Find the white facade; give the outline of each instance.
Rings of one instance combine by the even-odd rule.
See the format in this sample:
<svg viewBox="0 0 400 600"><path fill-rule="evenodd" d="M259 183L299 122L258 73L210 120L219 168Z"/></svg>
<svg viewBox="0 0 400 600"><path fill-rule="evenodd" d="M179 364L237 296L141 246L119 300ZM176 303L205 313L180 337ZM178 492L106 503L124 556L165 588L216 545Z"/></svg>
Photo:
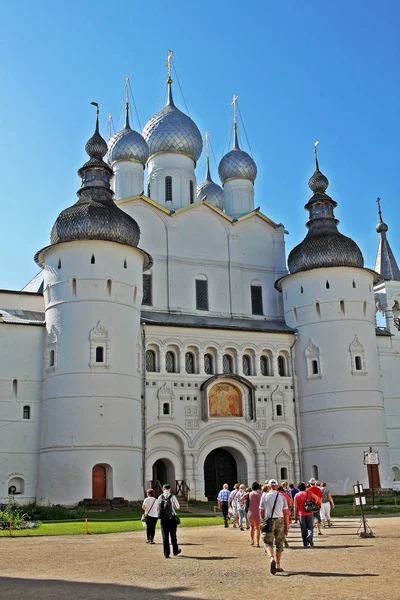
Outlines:
<svg viewBox="0 0 400 600"><path fill-rule="evenodd" d="M374 285L374 272L356 267L313 268L287 276L283 225L275 223L254 208L254 166L248 178L224 181L224 212L204 201L196 202L195 162L189 155L168 149L152 155L147 165L148 196L143 195L143 164L121 159L113 164L117 205L140 226L140 246L154 258L151 270L144 252L128 244L102 239L80 239L51 245L40 252L44 271L21 292L0 291L0 501L6 501L9 493L16 492L19 500L71 504L89 497L140 499L146 486L156 482L189 486L191 499L213 498L221 483L262 481L271 477L297 482L315 476L326 481L334 494L350 493L357 478L367 487L370 483L362 454L372 446L380 455L379 475L381 488L400 488L400 331L400 281L384 281ZM385 313L386 327L375 328L376 307ZM273 286L281 278L282 293Z"/></svg>

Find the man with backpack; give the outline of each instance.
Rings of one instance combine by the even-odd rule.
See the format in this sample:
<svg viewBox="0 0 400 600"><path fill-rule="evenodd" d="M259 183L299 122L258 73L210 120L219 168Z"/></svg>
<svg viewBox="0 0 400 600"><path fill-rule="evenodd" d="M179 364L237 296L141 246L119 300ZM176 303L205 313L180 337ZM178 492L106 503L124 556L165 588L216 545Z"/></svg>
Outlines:
<svg viewBox="0 0 400 600"><path fill-rule="evenodd" d="M163 493L158 499L157 509L160 522L163 544L163 550L165 558L170 558L170 542L172 545L174 556L178 556L181 552L177 542L177 526L180 521L178 516L176 514L176 510L179 510L180 506L176 496L171 493L171 489L169 484L165 484L163 487Z"/></svg>

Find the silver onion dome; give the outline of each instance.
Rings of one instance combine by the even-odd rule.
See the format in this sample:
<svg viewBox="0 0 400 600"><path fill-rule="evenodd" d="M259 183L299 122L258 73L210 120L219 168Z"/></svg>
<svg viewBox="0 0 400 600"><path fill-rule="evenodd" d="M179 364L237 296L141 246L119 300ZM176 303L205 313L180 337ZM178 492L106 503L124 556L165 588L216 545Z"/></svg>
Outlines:
<svg viewBox="0 0 400 600"><path fill-rule="evenodd" d="M111 165L118 161L131 161L141 163L144 167L149 156L149 150L148 145L141 134L132 129L129 122L128 105L126 111L124 128L111 137L108 143L108 160Z"/></svg>
<svg viewBox="0 0 400 600"><path fill-rule="evenodd" d="M223 184L230 179L243 179L251 181L253 184L257 176L257 167L254 161L250 155L244 151L240 149L238 141L236 125L234 131L234 142L233 149L222 158L219 164L218 171L220 179Z"/></svg>
<svg viewBox="0 0 400 600"><path fill-rule="evenodd" d="M191 118L179 110L175 105L173 101L171 85L172 81L168 79L168 99L167 104L162 111L158 113L149 120L143 129L142 134L148 145L150 157L158 153L165 152L172 152L185 154L192 158L196 164L201 154L203 145L202 137L197 126Z"/></svg>
<svg viewBox="0 0 400 600"><path fill-rule="evenodd" d="M309 187L314 193L304 208L310 212L310 218L307 224L308 232L304 240L290 252L288 259L288 267L291 274L314 269L341 266L363 268L364 260L360 249L352 239L341 234L337 228L338 222L334 216L334 209L338 204L325 193L329 183L327 178L320 172L316 158L316 169L309 181Z"/></svg>
<svg viewBox="0 0 400 600"><path fill-rule="evenodd" d="M218 184L214 183L211 177L209 165L209 160L207 156L206 161L206 175L205 179L197 188L197 201L206 200L210 204L221 210L225 209L224 208L224 197L222 188Z"/></svg>
<svg viewBox="0 0 400 600"><path fill-rule="evenodd" d="M60 213L51 231L51 244L54 244L76 240L107 240L137 247L140 237L140 230L136 221L123 211L117 207L112 198L113 193L110 188L110 180L113 174L111 168L104 162L103 158L107 152L107 145L99 132L99 124L97 115L95 133L87 143L85 148L89 156L89 160L79 169L78 173L82 178L82 186L78 193L78 201L73 205Z"/></svg>

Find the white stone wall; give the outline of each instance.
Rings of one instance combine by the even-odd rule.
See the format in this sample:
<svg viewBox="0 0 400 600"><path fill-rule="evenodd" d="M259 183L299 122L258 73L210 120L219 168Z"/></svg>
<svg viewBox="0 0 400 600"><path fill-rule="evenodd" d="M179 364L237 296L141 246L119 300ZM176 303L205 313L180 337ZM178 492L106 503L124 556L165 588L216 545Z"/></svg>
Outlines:
<svg viewBox="0 0 400 600"><path fill-rule="evenodd" d="M157 459L162 459L171 465L171 477L177 480L184 479L190 488L191 498L204 499L204 462L209 453L216 448L224 448L231 452L237 462L238 478L250 484L255 480L263 481L267 478L274 477L281 479L281 467L287 468L289 479L296 481L300 478L293 396L292 381L289 362L286 376L278 375L278 355L288 357L293 338L291 334L266 334L249 332L152 326L146 325L146 347L157 353L156 372L146 372L147 440L147 480L152 481L152 468ZM243 353L251 356L252 374L246 378L256 386L254 418L250 418L248 388L242 383L232 379L228 375L219 381L229 381L240 388L245 400L243 417L221 418L208 417L207 388L201 389L202 385L214 375L204 373L204 355L207 351L215 356L214 373L222 374L222 355L228 352L234 359L234 373L243 376L242 365ZM168 350L176 353L177 363L177 373L167 373L165 369L165 355ZM270 356L273 373L268 377L260 374L260 355ZM195 354L195 374L188 374L185 369L185 354L188 350ZM163 402L171 403L170 415L163 415ZM276 405L282 406L282 416L277 415Z"/></svg>
<svg viewBox="0 0 400 600"><path fill-rule="evenodd" d="M153 276L153 310L162 311L168 310L190 314L196 313L195 280L198 275L207 276L209 296L209 315L278 319L283 319L282 298L273 286L275 280L286 273L284 233L283 227L277 229L257 215L233 223L201 203L170 216L142 199L133 199L126 202L120 202L118 206L138 221L142 234L141 243L150 253L154 259ZM252 316L250 288L251 283L260 284L263 289L263 304L264 316Z"/></svg>
<svg viewBox="0 0 400 600"><path fill-rule="evenodd" d="M148 162L147 186L150 186L150 195L146 189L146 194L150 196L154 201L166 207L171 210L177 210L190 204L190 181L193 181L193 200L196 201L197 186L194 161L186 155L177 153L161 153L153 156ZM166 202L165 195L165 177L172 176L172 202Z"/></svg>
<svg viewBox="0 0 400 600"><path fill-rule="evenodd" d="M319 479L326 480L334 493L351 493L353 483L359 480L368 488L367 470L363 463L363 452L372 446L379 451L381 460L380 471L381 487L391 487L388 448L381 379L375 331L375 311L373 291L373 274L366 270L347 268L330 268L302 272L289 276L282 284L286 323L298 328L298 339L295 350L301 426L303 469L305 479L314 475L313 467L317 466ZM313 372L313 360L318 363L318 373ZM356 356L360 359L361 369L357 370Z"/></svg>
<svg viewBox="0 0 400 600"><path fill-rule="evenodd" d="M254 186L252 182L244 179L233 179L226 182L223 187L225 212L232 217L236 218L249 213L254 210Z"/></svg>
<svg viewBox="0 0 400 600"><path fill-rule="evenodd" d="M141 163L134 161L116 161L113 165L114 176L111 181L113 191L115 192L115 200L126 198L138 195L144 193L144 169Z"/></svg>

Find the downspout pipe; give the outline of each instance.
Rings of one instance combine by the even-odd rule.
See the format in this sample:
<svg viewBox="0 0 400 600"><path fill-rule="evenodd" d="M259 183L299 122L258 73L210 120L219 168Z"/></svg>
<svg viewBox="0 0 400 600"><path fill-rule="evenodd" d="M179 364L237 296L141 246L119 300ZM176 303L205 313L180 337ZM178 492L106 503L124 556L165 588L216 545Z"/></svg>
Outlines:
<svg viewBox="0 0 400 600"><path fill-rule="evenodd" d="M297 407L297 399L295 378L294 357L294 348L298 339L296 331L295 335L295 339L293 343L290 347L291 373L292 377L293 399L294 406L295 426L297 444L297 448L299 460L300 479L302 482L302 459L300 441L299 423L298 419L299 417Z"/></svg>
<svg viewBox="0 0 400 600"><path fill-rule="evenodd" d="M146 472L147 440L147 414L146 391L146 338L145 323L142 323L142 392L141 396L142 430L142 475L143 497L146 497L146 491L147 487L146 482Z"/></svg>

